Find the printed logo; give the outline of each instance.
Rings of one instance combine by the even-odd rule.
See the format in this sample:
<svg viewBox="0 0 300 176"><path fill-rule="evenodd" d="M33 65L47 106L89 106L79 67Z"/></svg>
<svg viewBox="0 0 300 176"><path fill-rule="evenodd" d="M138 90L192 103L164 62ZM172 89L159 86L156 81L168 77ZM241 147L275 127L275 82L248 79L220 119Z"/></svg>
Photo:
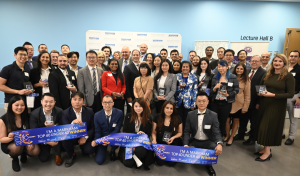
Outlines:
<svg viewBox="0 0 300 176"><path fill-rule="evenodd" d="M168 46L168 48L178 48L178 46Z"/></svg>
<svg viewBox="0 0 300 176"><path fill-rule="evenodd" d="M252 51L252 47L251 46L246 46L244 49L247 53L251 53Z"/></svg>
<svg viewBox="0 0 300 176"><path fill-rule="evenodd" d="M147 34L137 34L137 36L147 36Z"/></svg>
<svg viewBox="0 0 300 176"><path fill-rule="evenodd" d="M113 32L105 32L105 35L115 35L115 33Z"/></svg>
<svg viewBox="0 0 300 176"><path fill-rule="evenodd" d="M27 131L23 131L17 136L19 136L20 144L23 144L21 143L29 145L34 141L32 141L29 139L35 137L33 136L29 136L29 132Z"/></svg>
<svg viewBox="0 0 300 176"><path fill-rule="evenodd" d="M105 46L115 46L115 44L105 44Z"/></svg>
<svg viewBox="0 0 300 176"><path fill-rule="evenodd" d="M166 157L164 154L165 149L166 149L163 145L159 145L155 150L156 151L156 155L161 159L165 159Z"/></svg>
<svg viewBox="0 0 300 176"><path fill-rule="evenodd" d="M89 37L90 40L99 40L99 37Z"/></svg>
<svg viewBox="0 0 300 176"><path fill-rule="evenodd" d="M131 39L128 39L122 38L121 41L131 41Z"/></svg>
<svg viewBox="0 0 300 176"><path fill-rule="evenodd" d="M178 37L178 35L176 34L169 34L169 37Z"/></svg>
<svg viewBox="0 0 300 176"><path fill-rule="evenodd" d="M163 42L163 40L153 40L153 42Z"/></svg>

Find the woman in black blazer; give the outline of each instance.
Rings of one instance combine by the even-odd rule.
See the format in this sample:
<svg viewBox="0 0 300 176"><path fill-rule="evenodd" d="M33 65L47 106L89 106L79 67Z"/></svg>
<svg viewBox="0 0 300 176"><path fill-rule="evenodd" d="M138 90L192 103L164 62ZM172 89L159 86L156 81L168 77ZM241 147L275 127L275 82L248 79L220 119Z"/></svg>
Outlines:
<svg viewBox="0 0 300 176"><path fill-rule="evenodd" d="M49 53L45 51L42 51L37 57L37 67L30 70L30 81L34 88L34 93L38 93L39 94L36 98L35 96L34 105L34 106L33 110L41 106L41 97L44 93L48 93L50 92L48 82L48 78L51 71L52 71L51 66L51 58Z"/></svg>
<svg viewBox="0 0 300 176"><path fill-rule="evenodd" d="M126 115L123 130L124 133L147 134L149 138L149 140L152 132L152 122L148 119L150 119L148 109L146 104L143 98L138 98L133 101L132 108L132 114L130 113ZM135 154L142 162L145 170L150 170L149 166L154 163L154 155L153 151L148 150L141 146L137 147L133 147L133 154ZM123 146L120 150L119 154L120 160L125 166L130 168L134 166L135 164L135 160L133 159L129 159L125 160L125 149ZM137 167L138 169L141 167Z"/></svg>

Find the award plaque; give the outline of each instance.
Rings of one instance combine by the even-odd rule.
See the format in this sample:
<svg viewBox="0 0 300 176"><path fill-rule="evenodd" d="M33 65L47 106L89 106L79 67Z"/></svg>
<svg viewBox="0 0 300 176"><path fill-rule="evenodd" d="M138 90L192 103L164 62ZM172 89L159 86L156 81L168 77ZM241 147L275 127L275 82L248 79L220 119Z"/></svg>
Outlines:
<svg viewBox="0 0 300 176"><path fill-rule="evenodd" d="M172 133L170 132L165 131L163 135L162 141L167 142L171 137Z"/></svg>
<svg viewBox="0 0 300 176"><path fill-rule="evenodd" d="M222 85L220 87L220 92L225 93L226 93L227 85L227 83L221 83Z"/></svg>
<svg viewBox="0 0 300 176"><path fill-rule="evenodd" d="M266 94L267 90L266 91L266 86L264 85L260 85L259 88L259 93L263 93Z"/></svg>
<svg viewBox="0 0 300 176"><path fill-rule="evenodd" d="M165 88L159 88L159 94L158 92L159 96L164 96L165 94Z"/></svg>
<svg viewBox="0 0 300 176"><path fill-rule="evenodd" d="M25 82L24 84L24 88L29 90L33 92L34 92L33 85L32 86L31 82Z"/></svg>

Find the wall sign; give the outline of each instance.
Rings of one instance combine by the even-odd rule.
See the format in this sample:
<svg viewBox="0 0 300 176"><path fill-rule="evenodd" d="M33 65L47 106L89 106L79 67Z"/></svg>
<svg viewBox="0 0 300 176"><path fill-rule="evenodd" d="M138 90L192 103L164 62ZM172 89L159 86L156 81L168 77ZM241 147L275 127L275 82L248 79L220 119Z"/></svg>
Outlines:
<svg viewBox="0 0 300 176"><path fill-rule="evenodd" d="M273 36L241 36L241 40L249 40L264 41L272 41L273 40Z"/></svg>

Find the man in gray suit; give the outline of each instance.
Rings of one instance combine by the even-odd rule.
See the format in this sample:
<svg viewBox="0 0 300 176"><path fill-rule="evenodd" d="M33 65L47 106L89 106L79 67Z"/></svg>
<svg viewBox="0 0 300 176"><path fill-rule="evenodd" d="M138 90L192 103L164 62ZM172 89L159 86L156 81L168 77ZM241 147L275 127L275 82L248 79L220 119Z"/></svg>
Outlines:
<svg viewBox="0 0 300 176"><path fill-rule="evenodd" d="M97 60L97 54L95 51L91 50L86 52L86 60L88 64L88 65L78 71L77 82L79 91L83 93L84 95L84 106L87 106L92 108L94 112L95 113L101 110L102 110L101 98L102 96L101 82L101 78L103 71L102 69L96 66Z"/></svg>
<svg viewBox="0 0 300 176"><path fill-rule="evenodd" d="M193 147L207 149L216 150L215 154L219 156L222 152L222 145L223 145L221 133L219 129L218 115L214 112L206 108L209 102L208 95L204 92L198 92L196 102L198 109L190 112L187 114L186 124L183 135L183 142L185 147ZM215 176L216 174L212 166L213 165L207 165L207 171L210 176Z"/></svg>
<svg viewBox="0 0 300 176"><path fill-rule="evenodd" d="M129 65L132 61L132 58L130 56L131 52L128 46L124 46L122 49L121 54L122 52L122 58L118 60L119 63L119 67L121 68L122 74L124 71L125 66Z"/></svg>

